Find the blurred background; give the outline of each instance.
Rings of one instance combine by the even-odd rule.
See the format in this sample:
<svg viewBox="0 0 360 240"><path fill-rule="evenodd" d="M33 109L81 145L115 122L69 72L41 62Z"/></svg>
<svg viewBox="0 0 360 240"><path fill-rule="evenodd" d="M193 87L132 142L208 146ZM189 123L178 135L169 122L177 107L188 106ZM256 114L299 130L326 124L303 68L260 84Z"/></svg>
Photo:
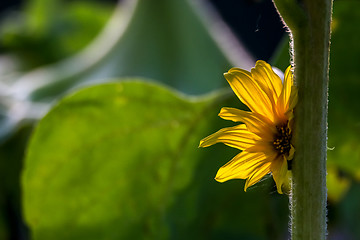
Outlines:
<svg viewBox="0 0 360 240"><path fill-rule="evenodd" d="M219 144L207 149L197 149L199 140L221 128L233 125L216 117L222 106L245 108L230 91L221 73L235 66L249 70L259 58L283 71L290 63L288 36L271 0L179 0L175 1L159 0L98 1L94 0L30 0L26 1L2 0L0 4L0 239L201 239L288 239L288 196L278 195L272 177L267 177L244 194L244 180L235 180L220 184L213 180L218 168L231 159L239 151ZM360 22L360 2L356 0L335 0L332 27L329 95L328 180L328 239L359 239L360 191L360 122L359 118L360 62L360 33L357 29ZM83 86L102 85L78 92ZM124 83L120 85L104 84L110 82Z"/></svg>

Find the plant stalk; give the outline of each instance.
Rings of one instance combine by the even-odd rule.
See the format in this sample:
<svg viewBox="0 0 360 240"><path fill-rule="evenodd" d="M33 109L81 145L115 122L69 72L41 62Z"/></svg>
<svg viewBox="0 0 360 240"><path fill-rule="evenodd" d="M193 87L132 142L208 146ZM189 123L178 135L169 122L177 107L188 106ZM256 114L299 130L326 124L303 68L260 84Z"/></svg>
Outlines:
<svg viewBox="0 0 360 240"><path fill-rule="evenodd" d="M326 227L326 201L327 197L326 180L327 123L328 101L328 86L330 31L332 7L332 0L274 0L276 6L285 23L288 25L292 39L292 51L294 71L294 80L298 90L299 101L295 109L295 124L294 137L296 153L293 163L292 174L292 192L290 196L291 212L291 236L293 240L325 240L327 232Z"/></svg>

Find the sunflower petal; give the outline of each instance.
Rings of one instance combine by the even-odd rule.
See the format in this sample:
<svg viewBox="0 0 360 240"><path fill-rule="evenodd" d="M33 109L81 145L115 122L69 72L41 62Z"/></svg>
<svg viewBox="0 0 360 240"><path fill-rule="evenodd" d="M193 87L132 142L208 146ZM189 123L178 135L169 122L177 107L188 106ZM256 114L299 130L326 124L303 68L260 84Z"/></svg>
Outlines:
<svg viewBox="0 0 360 240"><path fill-rule="evenodd" d="M298 92L296 87L294 86L291 87L291 91L290 95L288 111L294 110L293 109L297 103L298 101Z"/></svg>
<svg viewBox="0 0 360 240"><path fill-rule="evenodd" d="M267 162L266 155L262 153L250 153L243 151L237 155L229 162L223 166L219 169L215 178L219 182L223 182L227 181L231 179L245 179L249 177L255 171L261 168Z"/></svg>
<svg viewBox="0 0 360 240"><path fill-rule="evenodd" d="M258 114L237 109L233 108L223 107L218 115L222 118L226 120L230 120L236 122L241 122L245 123L248 129L259 136L264 138L269 137L267 133L269 133L269 128L271 131L272 126L271 122L266 118Z"/></svg>
<svg viewBox="0 0 360 240"><path fill-rule="evenodd" d="M295 152L295 149L291 143L290 145L290 149L288 157L287 155L287 160L292 160L294 156Z"/></svg>
<svg viewBox="0 0 360 240"><path fill-rule="evenodd" d="M232 127L224 128L209 136L201 140L200 143L199 147L207 147L220 142L232 147L242 150L246 150L245 149L255 145L256 141L256 140L260 138L256 135L252 133L246 128L245 124L241 124L234 127Z"/></svg>
<svg viewBox="0 0 360 240"><path fill-rule="evenodd" d="M293 83L293 78L292 69L290 65L286 70L284 76L284 82L282 90L278 100L277 106L281 113L283 113L287 112L289 104L290 97Z"/></svg>
<svg viewBox="0 0 360 240"><path fill-rule="evenodd" d="M255 68L251 69L251 72L253 79L257 81L262 90L266 92L272 102L275 103L279 96L281 92L282 88L282 81L278 75L274 73L274 72L271 66L267 63L264 61L260 60L256 62Z"/></svg>
<svg viewBox="0 0 360 240"><path fill-rule="evenodd" d="M271 118L270 120L273 120L273 109L271 108L272 104L267 94L263 91L259 85L252 77L250 72L240 69L236 68L232 68L226 73L224 75L233 90L238 97L243 103L249 107L251 111L256 112L264 116Z"/></svg>
<svg viewBox="0 0 360 240"><path fill-rule="evenodd" d="M276 184L278 193L282 194L283 193L282 188L283 190L283 185L287 186L288 184L289 179L288 178L289 174L288 176L289 169L288 171L287 160L282 156L278 157L280 158L275 159L272 163L270 167L274 180Z"/></svg>
<svg viewBox="0 0 360 240"><path fill-rule="evenodd" d="M247 180L244 187L244 191L246 192L247 188L255 184L261 180L264 176L270 172L270 167L271 163L269 162L263 165L261 169L259 169L250 176Z"/></svg>
<svg viewBox="0 0 360 240"><path fill-rule="evenodd" d="M264 152L265 154L270 156L271 155L275 153L276 153L276 151L273 145L273 140L272 138L266 139L262 138L261 140L257 141L255 145L250 147L246 149L246 151L251 152Z"/></svg>

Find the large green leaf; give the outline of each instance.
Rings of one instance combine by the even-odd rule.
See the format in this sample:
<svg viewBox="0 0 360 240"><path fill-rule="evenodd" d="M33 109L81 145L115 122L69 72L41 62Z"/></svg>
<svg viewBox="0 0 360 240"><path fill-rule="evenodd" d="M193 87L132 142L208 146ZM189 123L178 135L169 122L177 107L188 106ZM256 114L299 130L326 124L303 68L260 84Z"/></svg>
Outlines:
<svg viewBox="0 0 360 240"><path fill-rule="evenodd" d="M287 232L287 205L285 195L278 198L269 195L269 185L274 183L266 180L244 194L243 189L243 181L232 181L222 184L216 183L213 179L218 168L232 158L239 151L219 145L206 149L197 148L200 139L217 130L219 121L224 128L225 121L221 121L216 117L221 105L237 107L232 101L234 95L222 92L203 98L187 98L162 87L132 80L134 81L101 85L84 89L62 100L39 123L30 141L23 176L24 211L34 239L186 239L230 239L234 238L249 239L278 239L279 235Z"/></svg>

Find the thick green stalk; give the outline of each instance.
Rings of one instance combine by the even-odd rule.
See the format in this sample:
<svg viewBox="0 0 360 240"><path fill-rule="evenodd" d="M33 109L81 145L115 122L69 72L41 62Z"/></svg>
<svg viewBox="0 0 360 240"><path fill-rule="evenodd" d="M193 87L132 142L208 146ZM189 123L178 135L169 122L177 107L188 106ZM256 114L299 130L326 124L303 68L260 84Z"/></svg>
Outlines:
<svg viewBox="0 0 360 240"><path fill-rule="evenodd" d="M327 140L328 82L329 61L330 27L332 8L332 0L274 0L276 7L291 31L292 39L292 48L295 84L298 88L299 100L295 110L295 127L294 136L296 153L293 164L292 192L290 197L291 205L291 235L293 240L319 240L326 239L326 162Z"/></svg>

